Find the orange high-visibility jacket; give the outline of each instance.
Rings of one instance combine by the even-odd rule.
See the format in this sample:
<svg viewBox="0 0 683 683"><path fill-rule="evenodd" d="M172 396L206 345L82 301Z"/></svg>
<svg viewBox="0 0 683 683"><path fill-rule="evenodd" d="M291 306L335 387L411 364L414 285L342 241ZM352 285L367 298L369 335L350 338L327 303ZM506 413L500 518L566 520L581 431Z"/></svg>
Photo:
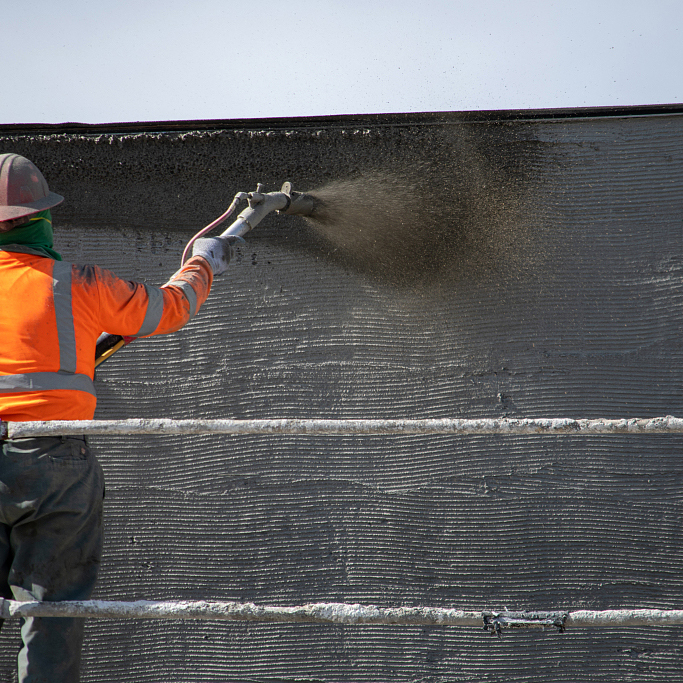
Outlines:
<svg viewBox="0 0 683 683"><path fill-rule="evenodd" d="M50 259L27 247L15 245L0 247L0 419L5 421L70 420L93 419L96 403L96 395L93 382L96 340L102 332L124 336L141 337L174 332L188 322L207 298L214 274L203 257L192 257L161 289L121 279L108 270L95 266L81 266Z"/></svg>

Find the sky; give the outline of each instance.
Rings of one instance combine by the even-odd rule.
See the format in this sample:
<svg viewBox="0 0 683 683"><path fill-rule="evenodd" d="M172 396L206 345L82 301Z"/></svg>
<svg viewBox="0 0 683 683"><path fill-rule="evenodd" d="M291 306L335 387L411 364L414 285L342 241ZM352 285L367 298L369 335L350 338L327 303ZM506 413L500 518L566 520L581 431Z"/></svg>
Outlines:
<svg viewBox="0 0 683 683"><path fill-rule="evenodd" d="M93 123L315 116L342 114L554 108L683 103L683 2L679 0L412 0L346 0L261 0L255 3L226 0L34 0L30 3L0 0L3 50L3 95L0 99L0 123Z"/></svg>

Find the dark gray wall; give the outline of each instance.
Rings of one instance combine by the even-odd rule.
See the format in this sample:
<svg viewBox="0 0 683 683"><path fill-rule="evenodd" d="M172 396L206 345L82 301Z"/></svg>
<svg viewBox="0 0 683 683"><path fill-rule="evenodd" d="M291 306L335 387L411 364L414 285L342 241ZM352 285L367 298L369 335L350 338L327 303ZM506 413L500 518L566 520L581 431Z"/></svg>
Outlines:
<svg viewBox="0 0 683 683"><path fill-rule="evenodd" d="M160 285L176 268L189 235L222 212L236 191L291 180L300 190L348 179L337 193L362 210L365 229L382 226L369 240L353 233L352 216L321 231L289 217L269 216L213 291L201 314L177 335L135 342L98 371L99 417L645 417L683 413L680 325L683 300L683 115L611 116L597 114L553 119L459 121L455 115L444 125L374 120L344 128L343 120L267 128L131 134L8 134L0 138L0 152L15 151L32 158L67 202L54 213L59 246L66 259L107 265L120 275ZM683 603L680 436L598 437L196 437L92 438L107 475L107 540L97 597L104 599L223 599L287 605L315 601L444 606L469 609L680 608ZM642 628L506 633L501 641L473 629L90 621L83 681L185 682L244 681L682 681L682 628ZM0 636L0 681L12 681L19 624L11 623ZM415 254L416 268L406 267L405 243ZM398 241L382 241L393 221Z"/></svg>

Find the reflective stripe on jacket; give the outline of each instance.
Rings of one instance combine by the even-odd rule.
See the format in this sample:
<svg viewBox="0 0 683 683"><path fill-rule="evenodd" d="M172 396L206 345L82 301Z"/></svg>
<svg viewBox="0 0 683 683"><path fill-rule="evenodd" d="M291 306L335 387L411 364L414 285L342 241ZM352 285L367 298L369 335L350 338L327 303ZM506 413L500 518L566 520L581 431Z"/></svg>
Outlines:
<svg viewBox="0 0 683 683"><path fill-rule="evenodd" d="M121 279L108 270L95 266L81 266L53 260L37 254L27 247L8 245L0 249L0 418L7 421L92 419L97 404L93 381L96 340L102 332L125 336L148 336L176 331L191 319L208 296L213 276L207 261L200 257L191 258L173 277L170 282L160 288Z"/></svg>

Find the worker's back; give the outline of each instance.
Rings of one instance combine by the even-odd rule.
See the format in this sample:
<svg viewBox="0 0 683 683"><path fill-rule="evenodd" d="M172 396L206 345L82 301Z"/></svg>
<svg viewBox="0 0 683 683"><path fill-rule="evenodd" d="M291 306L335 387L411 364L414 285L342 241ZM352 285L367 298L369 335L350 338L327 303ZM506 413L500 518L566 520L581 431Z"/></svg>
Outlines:
<svg viewBox="0 0 683 683"><path fill-rule="evenodd" d="M72 268L71 264L32 254L1 250L0 255L0 298L3 302L4 313L0 318L0 415L7 420L90 419L94 413L96 400L93 382L94 362L94 344L99 333L96 284L72 288L72 273L82 276L88 274L85 269Z"/></svg>

